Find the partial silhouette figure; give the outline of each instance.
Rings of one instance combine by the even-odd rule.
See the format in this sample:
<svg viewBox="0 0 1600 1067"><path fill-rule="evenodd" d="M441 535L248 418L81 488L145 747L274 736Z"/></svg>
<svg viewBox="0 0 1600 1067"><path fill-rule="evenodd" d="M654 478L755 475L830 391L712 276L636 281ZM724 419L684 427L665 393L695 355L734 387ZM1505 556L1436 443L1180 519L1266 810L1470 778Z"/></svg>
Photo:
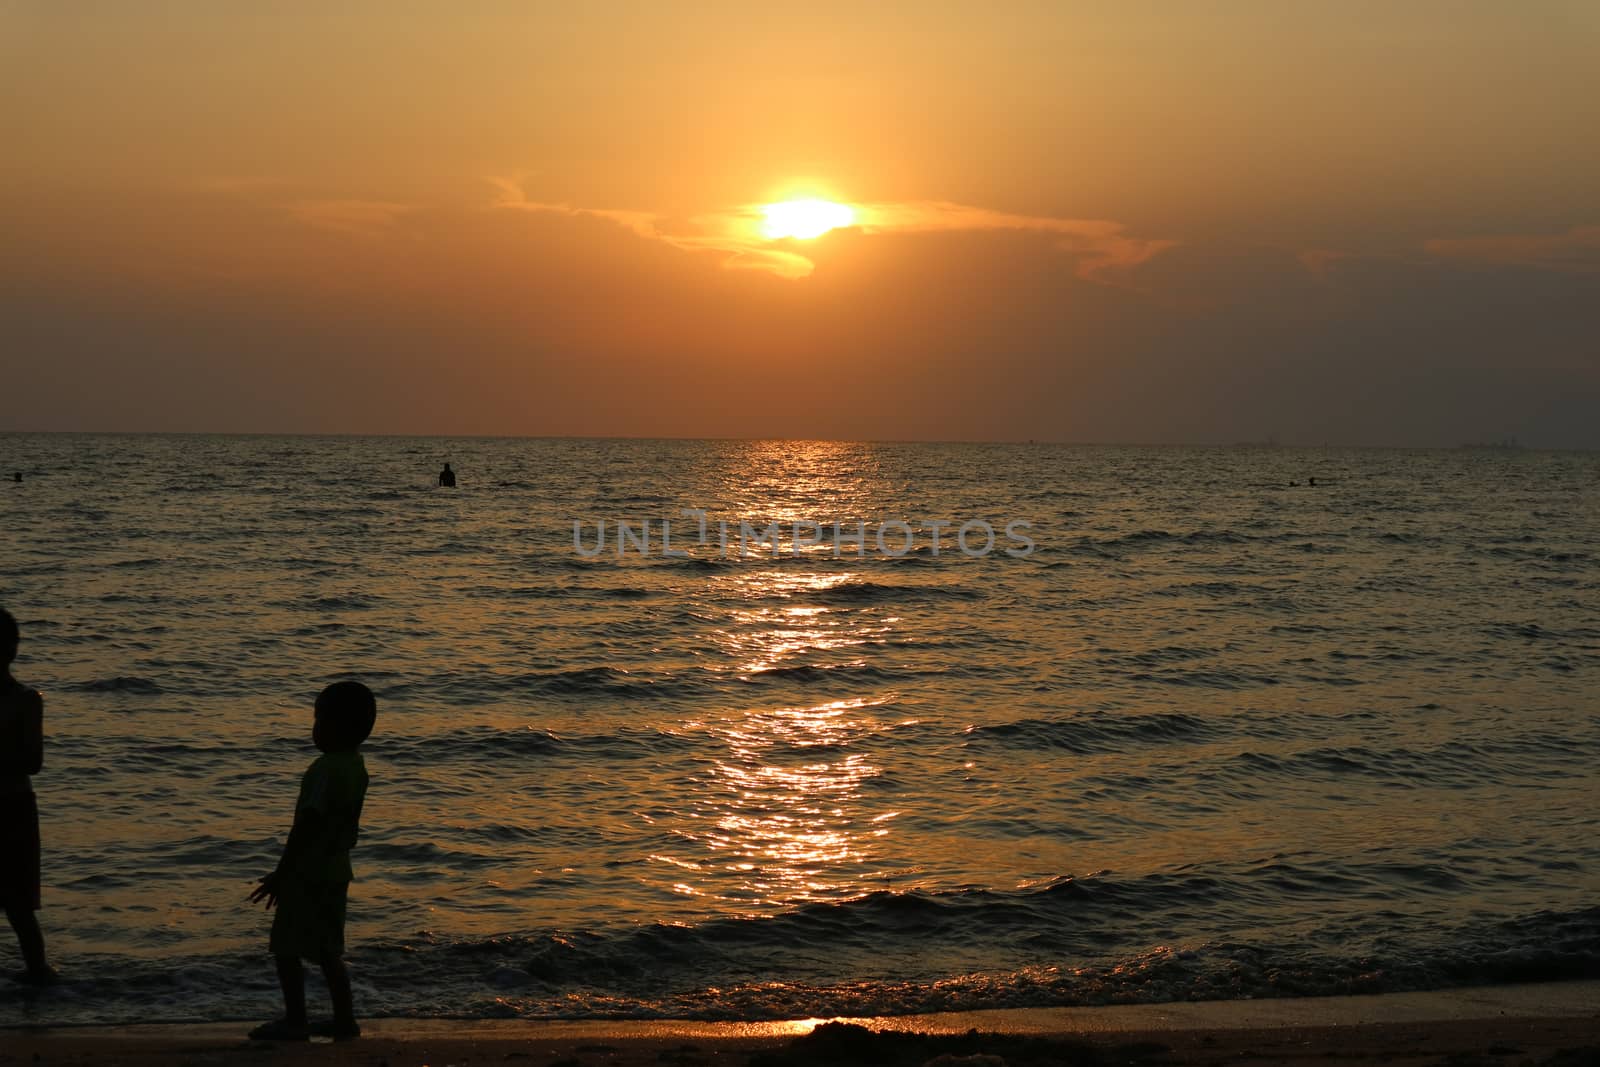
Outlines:
<svg viewBox="0 0 1600 1067"><path fill-rule="evenodd" d="M0 902L15 933L27 967L19 980L36 985L52 984L58 976L47 962L42 932L35 913L40 907L40 841L38 811L30 777L42 767L42 698L38 692L20 684L10 672L21 637L14 617L0 608L0 665L5 671L0 683Z"/></svg>
<svg viewBox="0 0 1600 1067"><path fill-rule="evenodd" d="M1316 481L1315 477L1308 478L1308 486L1316 486Z"/></svg>
<svg viewBox="0 0 1600 1067"><path fill-rule="evenodd" d="M350 851L356 842L368 777L359 748L374 728L376 709L373 694L360 682L346 681L326 686L315 702L312 738L323 755L313 762L302 778L293 824L276 869L261 880L248 899L278 908L271 927L269 950L273 954L285 1004L285 1017L253 1029L251 1039L304 1041L314 1034L306 1015L302 958L318 963L326 980L334 1013L332 1023L315 1033L343 1041L359 1036L350 981L342 959L347 893L352 874Z"/></svg>
<svg viewBox="0 0 1600 1067"><path fill-rule="evenodd" d="M23 474L20 470L14 473L14 481L20 484L23 480Z"/></svg>
<svg viewBox="0 0 1600 1067"><path fill-rule="evenodd" d="M440 487L456 487L456 477L448 461L438 476L438 483Z"/></svg>

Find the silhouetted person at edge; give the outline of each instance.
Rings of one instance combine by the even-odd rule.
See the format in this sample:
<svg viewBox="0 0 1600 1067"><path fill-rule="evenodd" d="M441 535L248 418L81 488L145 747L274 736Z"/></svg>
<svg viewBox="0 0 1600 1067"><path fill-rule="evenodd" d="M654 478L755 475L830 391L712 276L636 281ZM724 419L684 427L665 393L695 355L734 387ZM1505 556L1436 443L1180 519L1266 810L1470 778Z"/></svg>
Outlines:
<svg viewBox="0 0 1600 1067"><path fill-rule="evenodd" d="M438 476L438 483L440 487L450 487L452 488L456 486L456 477L448 461Z"/></svg>
<svg viewBox="0 0 1600 1067"><path fill-rule="evenodd" d="M35 913L40 907L40 841L38 812L30 778L42 769L42 698L38 692L20 684L9 672L19 644L19 629L13 616L0 608L0 667L5 671L0 683L0 901L16 936L27 967L17 979L34 986L54 983L58 974L47 963L42 933Z"/></svg>
<svg viewBox="0 0 1600 1067"><path fill-rule="evenodd" d="M1316 486L1316 478L1312 477L1308 479L1308 486Z"/></svg>

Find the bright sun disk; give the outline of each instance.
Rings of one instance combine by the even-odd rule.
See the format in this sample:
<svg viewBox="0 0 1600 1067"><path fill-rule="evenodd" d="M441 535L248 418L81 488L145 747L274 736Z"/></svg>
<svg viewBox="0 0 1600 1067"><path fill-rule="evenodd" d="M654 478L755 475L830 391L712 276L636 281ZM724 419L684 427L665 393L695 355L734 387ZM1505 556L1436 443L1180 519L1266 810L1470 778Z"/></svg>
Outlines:
<svg viewBox="0 0 1600 1067"><path fill-rule="evenodd" d="M768 204L761 208L763 219L761 230L765 237L775 240L785 238L809 239L817 237L833 229L851 225L854 220L854 211L846 205L819 199L801 199Z"/></svg>

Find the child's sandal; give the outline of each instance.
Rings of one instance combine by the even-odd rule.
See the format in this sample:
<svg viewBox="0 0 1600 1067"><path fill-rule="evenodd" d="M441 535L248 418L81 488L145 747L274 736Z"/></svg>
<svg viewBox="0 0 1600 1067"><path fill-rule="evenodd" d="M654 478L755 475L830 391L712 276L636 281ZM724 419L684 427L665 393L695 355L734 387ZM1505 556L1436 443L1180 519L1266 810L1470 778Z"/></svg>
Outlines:
<svg viewBox="0 0 1600 1067"><path fill-rule="evenodd" d="M361 1036L361 1030L358 1024L353 1021L346 1023L340 1023L336 1021L316 1023L311 1028L310 1032L313 1036L330 1038L335 1041L346 1041L355 1039Z"/></svg>
<svg viewBox="0 0 1600 1067"><path fill-rule="evenodd" d="M251 1040L274 1041L307 1041L310 1037L310 1029L305 1024L294 1024L285 1019L279 1019L260 1025L249 1032L248 1036Z"/></svg>

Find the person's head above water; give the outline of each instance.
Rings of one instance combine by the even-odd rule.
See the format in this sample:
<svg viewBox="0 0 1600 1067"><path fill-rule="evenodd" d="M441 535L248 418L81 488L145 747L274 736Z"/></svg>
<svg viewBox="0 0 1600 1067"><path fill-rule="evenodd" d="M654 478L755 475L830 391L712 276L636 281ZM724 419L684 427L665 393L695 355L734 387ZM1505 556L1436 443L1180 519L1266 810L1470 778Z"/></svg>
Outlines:
<svg viewBox="0 0 1600 1067"><path fill-rule="evenodd" d="M0 608L0 668L7 667L14 661L20 637L18 624L13 616L5 608Z"/></svg>
<svg viewBox="0 0 1600 1067"><path fill-rule="evenodd" d="M366 686L359 682L345 681L331 684L324 689L316 700L313 739L318 748L325 752L340 752L353 751L370 736L375 723L376 709L374 696Z"/></svg>

